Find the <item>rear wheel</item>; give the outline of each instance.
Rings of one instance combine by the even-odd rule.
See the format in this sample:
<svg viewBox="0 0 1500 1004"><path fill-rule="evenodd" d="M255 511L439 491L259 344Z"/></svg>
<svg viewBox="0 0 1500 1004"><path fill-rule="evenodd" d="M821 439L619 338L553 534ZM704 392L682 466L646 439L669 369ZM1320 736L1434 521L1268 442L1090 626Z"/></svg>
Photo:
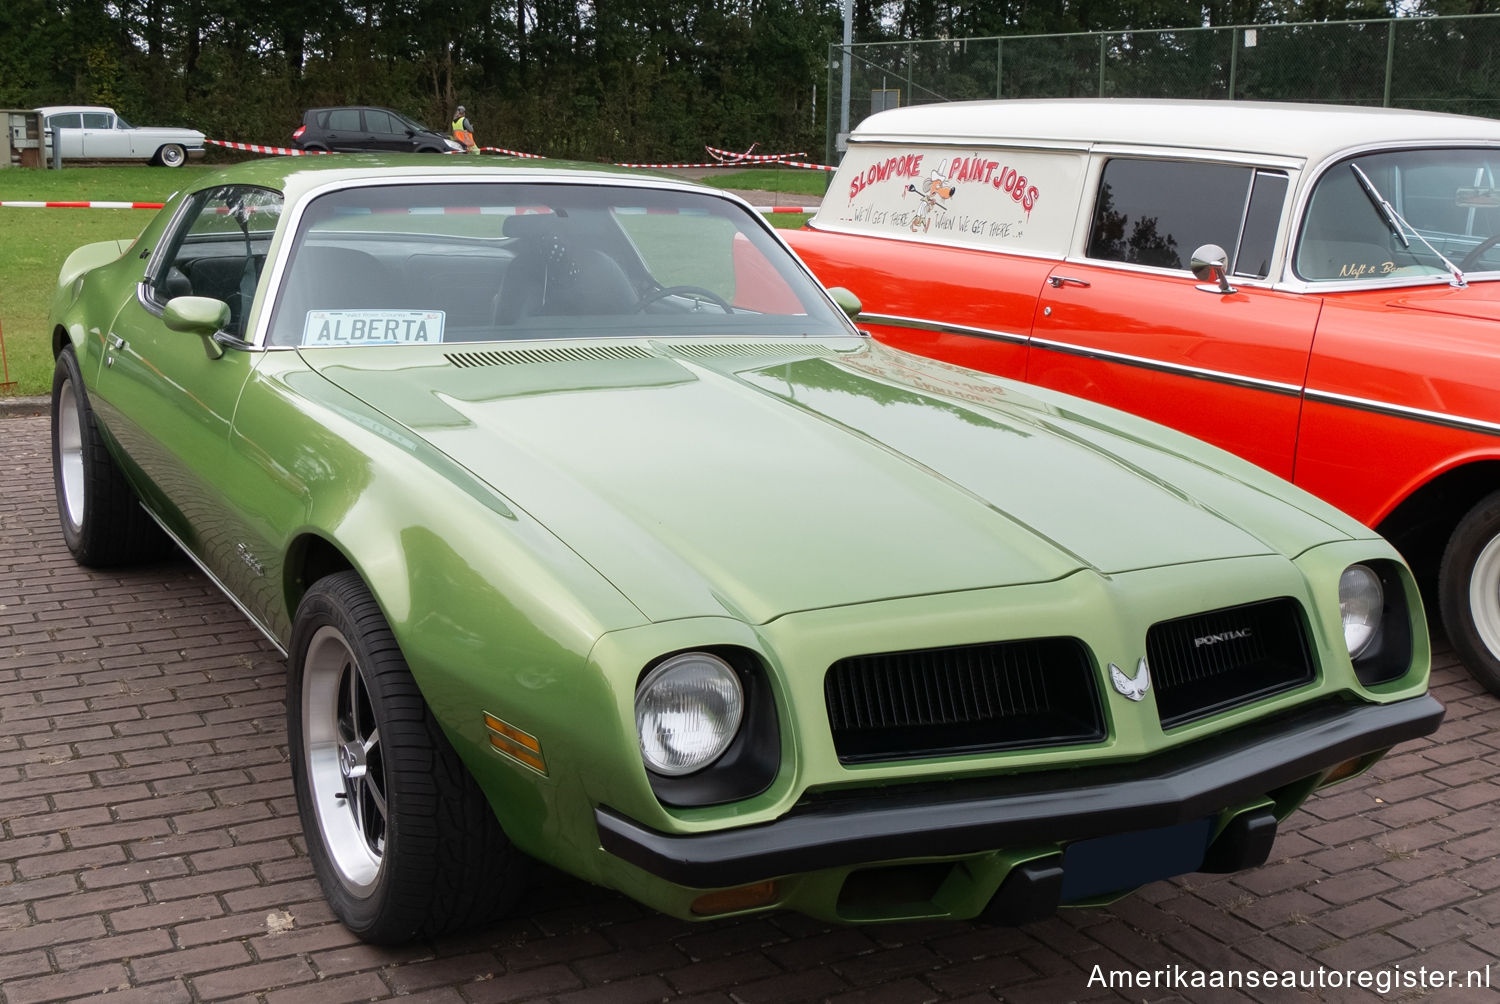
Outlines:
<svg viewBox="0 0 1500 1004"><path fill-rule="evenodd" d="M186 159L185 149L180 145L176 144L168 144L159 148L154 159L155 163L165 167L174 168L182 166Z"/></svg>
<svg viewBox="0 0 1500 1004"><path fill-rule="evenodd" d="M318 581L301 601L294 626L287 686L288 729L298 810L317 877L337 917L363 941L394 944L475 924L496 916L513 903L524 882L526 858L510 844L486 800L442 732L421 695L378 605L355 572L342 572Z"/></svg>
<svg viewBox="0 0 1500 1004"><path fill-rule="evenodd" d="M1444 626L1450 641L1477 680L1491 692L1500 695L1500 490L1482 499L1459 523L1447 545L1439 572L1439 597Z"/></svg>
<svg viewBox="0 0 1500 1004"><path fill-rule="evenodd" d="M51 447L55 493L63 536L76 561L84 566L97 567L146 561L160 556L169 548L167 539L142 507L107 449L92 412L73 347L67 345L56 359L51 404Z"/></svg>

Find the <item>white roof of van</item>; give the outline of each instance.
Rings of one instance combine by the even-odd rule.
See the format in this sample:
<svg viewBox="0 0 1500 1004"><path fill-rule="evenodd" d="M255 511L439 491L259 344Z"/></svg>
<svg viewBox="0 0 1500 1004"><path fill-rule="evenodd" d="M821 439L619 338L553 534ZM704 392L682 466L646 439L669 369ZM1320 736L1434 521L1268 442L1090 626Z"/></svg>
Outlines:
<svg viewBox="0 0 1500 1004"><path fill-rule="evenodd" d="M1407 142L1500 143L1500 120L1442 113L1355 106L1264 102L1107 98L1099 99L1019 99L916 105L885 111L864 119L851 136L852 141L893 141L966 144L972 142L1083 146L1102 143L1204 149L1303 158L1316 163L1352 147Z"/></svg>
<svg viewBox="0 0 1500 1004"><path fill-rule="evenodd" d="M115 114L114 109L106 106L88 105L62 105L60 106L50 106L39 107L34 110L45 116L62 113L82 112Z"/></svg>

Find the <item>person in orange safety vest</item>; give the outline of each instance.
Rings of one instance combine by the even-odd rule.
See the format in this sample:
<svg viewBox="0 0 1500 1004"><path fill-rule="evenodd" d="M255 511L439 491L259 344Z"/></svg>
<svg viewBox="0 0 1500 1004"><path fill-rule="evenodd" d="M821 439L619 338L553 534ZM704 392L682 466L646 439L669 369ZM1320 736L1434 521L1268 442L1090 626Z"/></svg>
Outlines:
<svg viewBox="0 0 1500 1004"><path fill-rule="evenodd" d="M469 153L478 154L480 150L475 141L472 122L465 116L465 106L458 105L451 129L454 140L464 145Z"/></svg>

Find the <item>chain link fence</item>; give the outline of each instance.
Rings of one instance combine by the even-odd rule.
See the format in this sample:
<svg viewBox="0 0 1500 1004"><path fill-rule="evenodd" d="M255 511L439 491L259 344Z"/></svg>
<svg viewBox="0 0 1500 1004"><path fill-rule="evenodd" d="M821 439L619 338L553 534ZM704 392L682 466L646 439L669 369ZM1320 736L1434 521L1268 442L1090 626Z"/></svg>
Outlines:
<svg viewBox="0 0 1500 1004"><path fill-rule="evenodd" d="M851 44L849 128L875 110L900 105L987 98L1144 97L1302 101L1400 107L1500 117L1500 15L1472 15L1123 32L1102 32ZM843 45L830 45L829 95L841 93ZM828 163L838 156L839 102L828 102Z"/></svg>

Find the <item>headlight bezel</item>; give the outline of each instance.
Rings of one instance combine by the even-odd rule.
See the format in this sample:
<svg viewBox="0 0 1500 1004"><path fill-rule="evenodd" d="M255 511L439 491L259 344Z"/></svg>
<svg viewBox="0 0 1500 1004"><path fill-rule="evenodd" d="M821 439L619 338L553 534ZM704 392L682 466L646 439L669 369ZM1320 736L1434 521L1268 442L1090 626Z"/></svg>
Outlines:
<svg viewBox="0 0 1500 1004"><path fill-rule="evenodd" d="M1405 675L1411 667L1414 650L1414 642L1411 618L1411 599L1408 594L1406 577L1400 564L1388 559L1371 559L1350 564L1340 574L1340 583L1351 569L1362 566L1375 576L1382 595L1382 604L1377 616L1377 624L1370 638L1355 651L1350 651L1349 656L1358 681L1364 686L1371 687L1391 682ZM1340 608L1342 629L1342 593L1340 589Z"/></svg>
<svg viewBox="0 0 1500 1004"><path fill-rule="evenodd" d="M637 678L630 708L653 673L671 660L696 653L712 656L729 667L739 682L742 698L742 710L738 730L722 752L692 773L669 775L653 770L640 749L640 732L631 719L642 765L653 793L663 805L678 807L702 807L743 800L764 792L776 777L781 765L781 740L776 703L767 670L757 653L733 646L704 646L665 653L644 666Z"/></svg>

